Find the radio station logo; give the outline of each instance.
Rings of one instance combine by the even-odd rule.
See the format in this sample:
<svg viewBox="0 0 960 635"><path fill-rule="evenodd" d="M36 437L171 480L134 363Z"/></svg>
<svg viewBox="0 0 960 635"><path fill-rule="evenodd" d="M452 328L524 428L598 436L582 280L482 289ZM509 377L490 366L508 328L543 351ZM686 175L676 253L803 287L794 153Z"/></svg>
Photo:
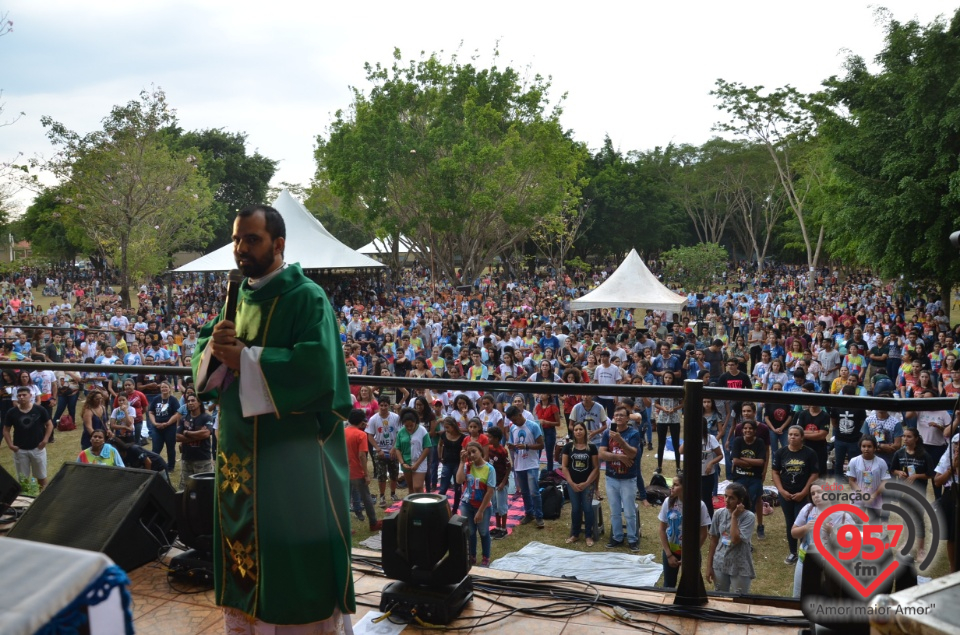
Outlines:
<svg viewBox="0 0 960 635"><path fill-rule="evenodd" d="M842 501L830 505L820 513L814 525L813 540L819 553L825 561L825 569L839 577L853 595L869 600L884 583L896 576L899 568L915 566L911 554L921 534L921 528L929 518L931 528L930 535L924 541L929 547L927 553L917 565L920 570L926 569L935 559L943 525L936 510L921 492L909 485L888 481L883 491L884 501L879 509L890 514L888 521L883 523L875 522L862 508L870 502L862 497L854 500L855 495L832 488L824 488L825 500ZM822 531L829 518L836 518L838 514L845 514L857 521L832 528L830 533ZM829 535L831 539L824 540L824 535Z"/></svg>

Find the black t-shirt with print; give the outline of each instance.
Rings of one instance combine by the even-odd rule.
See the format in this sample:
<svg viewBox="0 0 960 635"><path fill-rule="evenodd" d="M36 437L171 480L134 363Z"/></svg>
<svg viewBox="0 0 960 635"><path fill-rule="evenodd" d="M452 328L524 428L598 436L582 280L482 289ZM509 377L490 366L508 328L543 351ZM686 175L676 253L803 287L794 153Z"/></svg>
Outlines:
<svg viewBox="0 0 960 635"><path fill-rule="evenodd" d="M780 448L774 456L772 463L772 470L779 473L780 478L783 489L792 494L798 493L804 489L811 474L819 472L819 461L817 455L811 448L804 446L798 451L794 452L786 445Z"/></svg>
<svg viewBox="0 0 960 635"><path fill-rule="evenodd" d="M592 461L592 457L598 455L598 450L596 445L589 443L586 449L577 449L573 443L568 443L562 450L563 454L568 457L568 468L573 482L578 484L586 482L593 469Z"/></svg>
<svg viewBox="0 0 960 635"><path fill-rule="evenodd" d="M761 438L757 437L752 444L747 444L743 437L736 437L733 442L732 451L732 458L757 459L755 458L766 459L767 453L767 445ZM734 466L734 476L759 478L763 467L750 467Z"/></svg>
<svg viewBox="0 0 960 635"><path fill-rule="evenodd" d="M838 408L835 412L835 440L842 441L848 443L857 443L862 435L861 431L866 418L866 411L862 409L850 408Z"/></svg>

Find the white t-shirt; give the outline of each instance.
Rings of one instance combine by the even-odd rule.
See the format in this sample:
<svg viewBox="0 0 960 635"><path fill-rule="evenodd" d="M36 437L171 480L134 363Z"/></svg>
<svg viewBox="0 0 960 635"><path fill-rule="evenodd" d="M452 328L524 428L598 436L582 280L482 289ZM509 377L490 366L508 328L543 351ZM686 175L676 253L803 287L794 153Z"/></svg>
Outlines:
<svg viewBox="0 0 960 635"><path fill-rule="evenodd" d="M878 509L882 506L882 496L877 493L883 480L890 480L890 475L885 461L881 458L876 456L869 462L864 460L862 454L849 461L846 476L856 479L857 486L863 493L870 493L871 497L870 501L863 501L863 506Z"/></svg>
<svg viewBox="0 0 960 635"><path fill-rule="evenodd" d="M373 436L374 440L380 449L389 455L395 444L397 433L400 427L400 421L398 413L389 412L385 422L378 412L368 419L367 431Z"/></svg>
<svg viewBox="0 0 960 635"><path fill-rule="evenodd" d="M603 385L612 385L617 383L624 379L622 369L612 364L607 368L602 365L597 366L594 372L594 382ZM613 399L613 396L604 396L599 398Z"/></svg>
<svg viewBox="0 0 960 635"><path fill-rule="evenodd" d="M483 423L484 430L499 426L500 422L504 420L503 414L495 408L488 413L485 409L478 412L477 415Z"/></svg>
<svg viewBox="0 0 960 635"><path fill-rule="evenodd" d="M509 435L510 442L514 445L535 444L537 439L542 437L542 432L540 427L537 423L528 420L521 426L512 425ZM518 449L513 452L513 463L515 471L522 471L534 469L539 469L540 464L539 457L540 451Z"/></svg>
<svg viewBox="0 0 960 635"><path fill-rule="evenodd" d="M589 411L582 402L575 405L570 415L572 422L582 422L586 424L588 431L592 432L601 428L603 424L607 423L608 419L605 408L595 401Z"/></svg>
<svg viewBox="0 0 960 635"><path fill-rule="evenodd" d="M712 475L715 471L712 466L708 471L707 467L708 463L716 456L715 450L721 446L715 436L711 434L707 434L706 441L703 447L701 457L701 463L702 475L707 476Z"/></svg>

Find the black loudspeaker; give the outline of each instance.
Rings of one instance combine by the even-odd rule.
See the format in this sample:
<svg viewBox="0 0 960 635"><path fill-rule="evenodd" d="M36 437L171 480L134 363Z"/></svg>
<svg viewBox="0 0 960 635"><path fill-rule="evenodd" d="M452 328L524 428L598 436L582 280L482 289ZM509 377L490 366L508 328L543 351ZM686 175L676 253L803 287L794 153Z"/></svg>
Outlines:
<svg viewBox="0 0 960 635"><path fill-rule="evenodd" d="M157 473L149 470L110 467L77 463L66 463L9 533L10 537L104 553L126 572L156 560L161 547L170 543L176 518L174 489Z"/></svg>
<svg viewBox="0 0 960 635"><path fill-rule="evenodd" d="M0 514L6 511L19 495L21 491L20 485L16 478L12 476L4 469L0 466Z"/></svg>

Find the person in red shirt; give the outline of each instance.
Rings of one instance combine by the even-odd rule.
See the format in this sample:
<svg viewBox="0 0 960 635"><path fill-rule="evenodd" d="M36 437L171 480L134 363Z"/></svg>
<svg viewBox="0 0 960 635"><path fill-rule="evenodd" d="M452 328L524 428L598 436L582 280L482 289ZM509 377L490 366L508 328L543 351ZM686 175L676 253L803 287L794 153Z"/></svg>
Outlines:
<svg viewBox="0 0 960 635"><path fill-rule="evenodd" d="M349 425L344 429L349 467L351 506L359 521L364 521L362 508L365 508L369 519L369 528L371 532L378 531L382 528L382 522L377 520L374 502L369 490L370 475L368 471L368 455L369 449L368 436L364 430L367 423L367 417L365 411L358 409L353 409L350 414L348 420Z"/></svg>
<svg viewBox="0 0 960 635"><path fill-rule="evenodd" d="M557 432L557 428L560 423L560 412L558 407L551 396L546 393L539 395L539 401L535 407L535 415L540 423L544 436L544 441L546 450L547 464L547 472L553 472L554 468L554 446L556 446Z"/></svg>
<svg viewBox="0 0 960 635"><path fill-rule="evenodd" d="M140 433L141 425L144 420L144 412L149 406L149 401L143 393L135 388L135 383L133 379L126 379L123 383L123 389L128 401L128 405L134 408L135 413L134 422L134 437L136 438ZM117 408L119 404L118 398L114 398L113 408Z"/></svg>

